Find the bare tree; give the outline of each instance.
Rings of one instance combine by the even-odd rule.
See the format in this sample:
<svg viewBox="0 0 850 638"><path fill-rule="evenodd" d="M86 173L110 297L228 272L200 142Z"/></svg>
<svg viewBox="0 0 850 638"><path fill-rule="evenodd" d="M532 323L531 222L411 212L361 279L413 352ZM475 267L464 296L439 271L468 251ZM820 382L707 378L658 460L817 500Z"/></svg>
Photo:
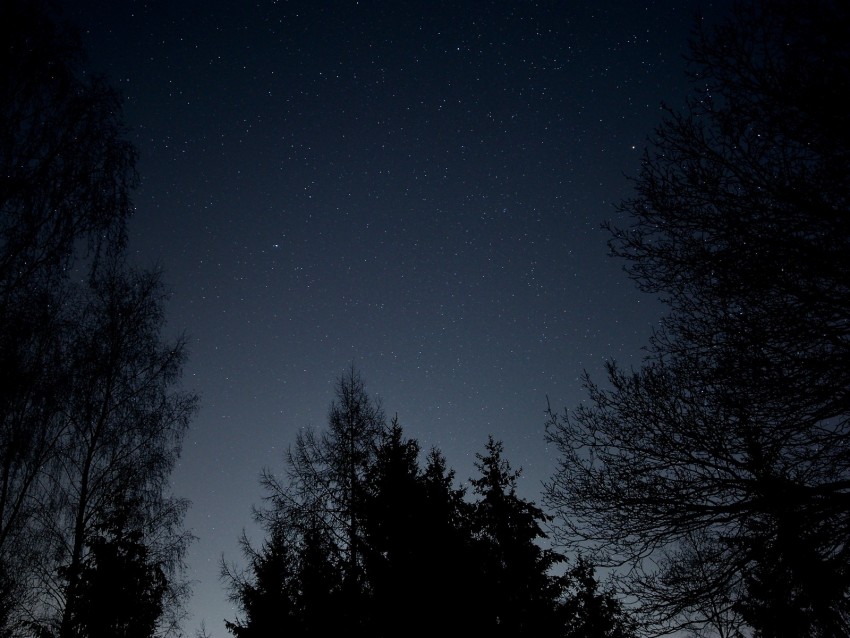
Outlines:
<svg viewBox="0 0 850 638"><path fill-rule="evenodd" d="M605 386L587 380L590 402L562 415L550 414L548 437L562 453L559 468L547 486L548 503L561 513L561 536L566 544L591 549L594 560L626 568L623 582L641 603L648 630L716 627L718 632L737 632L746 624L760 636L845 635L850 627L850 390L850 272L846 255L850 253L850 119L839 98L850 88L850 50L844 35L850 27L850 11L838 2L772 3L741 2L727 22L694 35L691 60L695 91L683 112L671 112L658 129L635 182L637 195L622 205L634 222L629 229L611 228L613 253L627 260L627 270L642 290L659 295L670 307L641 370L629 373L610 363Z"/></svg>
<svg viewBox="0 0 850 638"><path fill-rule="evenodd" d="M169 578L158 599L157 632L175 619L183 589L178 573L187 537L180 529L185 503L168 495L167 481L196 399L176 386L185 355L183 341L162 342L164 293L157 273L134 272L123 264L127 220L133 210L130 195L137 182L135 149L125 138L120 96L104 79L88 74L79 38L40 1L11 0L0 4L0 339L0 631L29 631L67 636L80 633L80 611L102 601L82 600L97 590L110 559L134 555L145 564L129 561L151 576L161 573Z"/></svg>
<svg viewBox="0 0 850 638"><path fill-rule="evenodd" d="M157 618L156 629L165 630L181 596L180 568L189 537L180 527L186 503L168 495L168 481L197 400L194 394L180 390L177 384L186 354L183 339L168 343L161 340L164 295L158 274L132 271L117 265L80 290L67 353L73 373L69 401L62 406L63 434L39 479L37 522L32 530L49 542L34 571L37 605L32 608L32 621L60 636L72 636L77 607L81 602L80 578L93 549L92 538L103 538L103 528L119 514L123 527L106 526L115 538L136 538L148 561L169 578L163 593L162 618Z"/></svg>
<svg viewBox="0 0 850 638"><path fill-rule="evenodd" d="M37 505L31 494L38 485L39 473L66 432L59 406L67 399L69 371L63 364L66 282L77 257L88 255L88 266L95 264L104 253L122 249L127 219L131 212L129 194L136 181L134 147L124 140L119 96L103 80L84 75L80 40L65 26L59 24L39 1L10 0L0 4L0 230L0 577L7 583L2 598L9 603L21 593L18 575L32 562L38 539L28 529Z"/></svg>
<svg viewBox="0 0 850 638"><path fill-rule="evenodd" d="M69 26L59 23L40 1L9 0L0 7L0 25L3 45L0 51L0 113L4 127L0 136L0 268L0 292L4 297L12 291L58 278L71 263L80 242L97 251L121 249L125 238L125 223L132 211L130 195L137 182L135 149L125 138L120 95L101 78L85 74L83 52L78 38Z"/></svg>
<svg viewBox="0 0 850 638"><path fill-rule="evenodd" d="M270 472L265 472L262 481L272 503L271 516L285 516L304 533L318 529L331 540L339 561L344 565L345 585L352 593L358 591L362 580L363 550L361 546L363 534L360 528L361 504L365 496L366 472L373 459L382 433L386 426L384 413L380 403L369 397L360 374L353 366L337 382L336 399L330 406L327 429L320 434L311 429L299 431L295 444L288 452L287 482L282 482Z"/></svg>

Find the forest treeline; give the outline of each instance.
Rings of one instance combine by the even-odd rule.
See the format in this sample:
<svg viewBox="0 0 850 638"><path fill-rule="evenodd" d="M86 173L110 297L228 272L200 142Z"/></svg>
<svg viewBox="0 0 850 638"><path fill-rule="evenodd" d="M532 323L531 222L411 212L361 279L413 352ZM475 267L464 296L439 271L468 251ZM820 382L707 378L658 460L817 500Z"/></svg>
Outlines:
<svg viewBox="0 0 850 638"><path fill-rule="evenodd" d="M666 109L633 179L634 195L619 205L623 226L608 224L611 251L639 288L668 306L638 368L626 371L612 361L602 382L586 377L587 401L563 412L549 411L546 437L559 454L539 505L517 496L517 478L499 441L490 439L477 457L477 474L463 490L438 450L425 451L369 397L355 368L341 375L325 430L303 430L289 449L283 474L263 474L264 501L254 511L265 537L257 547L242 539L246 570L222 564L224 581L240 612L226 624L236 638L352 631L374 635L444 633L602 637L680 634L737 638L836 638L850 635L850 117L850 4L828 0L806 2L745 0L711 24L697 18L686 67L693 86L681 109ZM39 0L6 0L0 4L0 560L0 638L152 637L178 634L189 591L183 558L191 537L182 524L187 502L171 495L170 476L198 398L180 385L186 340L163 338L165 292L160 273L131 267L125 257L137 151L126 139L119 94L103 79L88 72L78 37ZM600 584L599 568L613 579Z"/></svg>
<svg viewBox="0 0 850 638"><path fill-rule="evenodd" d="M366 392L360 374L353 368L339 378L325 430L303 430L289 450L284 477L264 472L265 506L256 510L256 518L267 535L261 547L254 547L243 537L242 545L249 568L244 572L224 564L224 575L241 616L226 623L236 638L251 638L278 634L303 636L326 635L347 631L371 636L434 635L449 630L460 635L597 637L618 638L632 635L631 622L613 591L597 582L592 565L580 559L566 566L561 555L542 546L546 516L538 506L516 494L519 471L512 470L500 442L490 439L477 459L478 476L471 480L472 498L457 483L442 454L433 448L424 457L417 441L406 437L397 417L388 424L381 407Z"/></svg>

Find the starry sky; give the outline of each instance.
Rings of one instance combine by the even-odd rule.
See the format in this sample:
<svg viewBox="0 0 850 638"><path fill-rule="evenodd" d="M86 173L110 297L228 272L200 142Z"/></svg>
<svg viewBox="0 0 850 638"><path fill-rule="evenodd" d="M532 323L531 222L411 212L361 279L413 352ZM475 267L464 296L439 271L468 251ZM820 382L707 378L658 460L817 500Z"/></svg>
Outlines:
<svg viewBox="0 0 850 638"><path fill-rule="evenodd" d="M661 104L680 105L689 89L683 57L697 9L709 21L727 12L729 1L392 1L56 0L67 18L81 29L93 71L104 73L123 92L128 135L140 152L136 214L130 228L132 258L143 266L161 266L173 296L168 306L169 334L187 332L191 351L183 385L200 393L201 403L173 478L174 492L193 501L185 523L199 537L188 557L194 589L184 630L190 635L203 624L215 638L227 636L221 620L235 616L218 576L220 558L240 562L237 538L244 527L256 539L250 508L262 499L257 477L264 466L283 472L283 455L300 427L324 427L336 379L354 362L370 391L425 449L437 445L465 483L489 434L503 441L511 465L523 468L522 494L536 502L556 460L543 439L547 398L556 409L582 402L581 373L600 378L605 359L639 366L643 347L664 308L638 292L607 252L603 220L619 220L615 204L628 195L647 139L662 117Z"/></svg>

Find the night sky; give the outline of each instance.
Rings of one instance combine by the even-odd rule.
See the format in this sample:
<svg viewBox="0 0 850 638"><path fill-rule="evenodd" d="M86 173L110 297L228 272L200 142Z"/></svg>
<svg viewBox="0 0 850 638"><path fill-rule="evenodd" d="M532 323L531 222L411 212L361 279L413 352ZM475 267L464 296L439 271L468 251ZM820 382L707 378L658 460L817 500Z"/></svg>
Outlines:
<svg viewBox="0 0 850 638"><path fill-rule="evenodd" d="M506 457L524 472L522 495L537 501L556 460L543 439L547 396L556 409L582 402L581 374L586 370L599 379L605 359L636 366L663 307L638 291L607 252L603 220L618 220L614 205L628 195L647 139L662 116L661 104L680 105L689 87L682 58L697 8L710 20L728 10L728 2L351 2L59 0L67 18L81 28L93 71L105 73L124 94L128 136L139 148L140 185L129 247L136 263L162 267L173 297L168 307L169 331L189 334L190 354L183 385L200 393L202 405L185 443L173 490L194 502L185 523L198 537L188 558L195 588L185 629L191 635L202 623L217 638L225 637L222 619L235 617L218 576L220 557L239 562L238 536L244 526L255 539L250 506L260 503L259 473L264 466L283 471L282 457L300 427L324 427L336 379L354 362L370 391L425 449L437 445L465 483L490 433L504 442Z"/></svg>

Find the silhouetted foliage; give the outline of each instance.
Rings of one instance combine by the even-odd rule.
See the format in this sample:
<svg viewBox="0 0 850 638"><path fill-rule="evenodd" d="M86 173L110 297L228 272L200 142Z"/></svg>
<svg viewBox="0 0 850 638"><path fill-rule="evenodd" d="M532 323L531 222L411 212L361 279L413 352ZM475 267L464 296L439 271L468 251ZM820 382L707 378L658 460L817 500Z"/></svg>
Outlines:
<svg viewBox="0 0 850 638"><path fill-rule="evenodd" d="M0 241L0 565L4 599L12 609L23 603L22 575L41 549L30 528L39 502L40 472L57 448L64 423L60 416L66 396L68 374L63 342L65 285L80 245L88 246L90 258L123 246L126 220L131 212L128 193L135 184L135 149L123 139L119 96L101 80L83 74L80 41L63 25L56 23L39 1L9 0L0 4Z"/></svg>
<svg viewBox="0 0 850 638"><path fill-rule="evenodd" d="M741 3L727 21L694 35L691 58L695 91L683 112L671 112L658 129L635 182L637 195L622 205L633 221L627 230L612 228L612 252L628 261L627 270L642 290L660 295L671 309L653 338L645 366L631 374L610 363L607 388L587 381L591 402L559 417L552 413L548 433L563 455L548 488L547 503L561 513L561 539L570 547L584 547L597 563L630 566L628 587L639 599L649 628L707 627L734 633L746 623L759 636L846 635L850 628L850 507L850 433L848 429L850 386L850 260L850 170L850 118L841 98L850 87L850 12L844 3L754 2Z"/></svg>
<svg viewBox="0 0 850 638"><path fill-rule="evenodd" d="M311 429L300 432L288 454L287 482L283 483L270 473L264 473L263 481L278 520L285 512L302 536L319 535L328 543L332 561L342 567L342 593L337 605L337 617L346 618L355 626L362 621L361 609L366 605L363 566L365 550L361 518L362 504L366 494L366 475L385 425L385 418L381 405L367 395L362 378L353 366L337 382L336 397L329 409L327 429L320 434Z"/></svg>
<svg viewBox="0 0 850 638"><path fill-rule="evenodd" d="M339 632L351 627L364 626L363 610L365 601L362 591L352 592L350 583L346 581L348 563L340 560L336 547L324 533L324 526L318 523L319 519L315 516L304 531L301 544L298 578L299 586L298 607L303 635L319 637Z"/></svg>
<svg viewBox="0 0 850 638"><path fill-rule="evenodd" d="M68 601L70 635L91 638L147 638L153 635L162 612L168 587L167 577L162 565L152 561L150 548L145 544L145 532L133 524L131 518L137 518L134 507L128 507L122 504L107 516L89 532L85 541L86 556L81 565L72 601Z"/></svg>
<svg viewBox="0 0 850 638"><path fill-rule="evenodd" d="M247 576L230 571L226 572L231 579L230 598L242 609L244 617L233 622L226 621L226 627L237 638L258 638L276 634L285 635L299 628L297 604L298 593L297 576L297 556L280 530L272 530L272 534L259 551L254 550L246 538L242 538L241 545L249 563Z"/></svg>
<svg viewBox="0 0 850 638"><path fill-rule="evenodd" d="M69 26L59 23L39 0L6 0L0 8L0 103L3 126L0 136L0 278L0 294L5 295L37 285L44 286L70 266L78 243L85 242L97 253L123 248L126 222L132 211L130 194L137 181L135 170L136 149L125 139L120 96L104 79L83 72L84 55L78 37Z"/></svg>
<svg viewBox="0 0 850 638"><path fill-rule="evenodd" d="M424 471L419 466L420 449L417 441L404 438L401 426L395 419L382 438L373 464L368 473L369 480L364 512L364 525L368 550L366 568L372 619L372 631L381 636L392 636L408 630L411 618L417 618L416 631L424 635L445 631L449 618L454 631L472 631L480 627L482 610L475 605L475 592L479 590L482 576L471 523L472 507L464 501L464 492L453 484L454 474L446 469L444 457L436 450L430 450Z"/></svg>
<svg viewBox="0 0 850 638"><path fill-rule="evenodd" d="M89 283L68 289L71 294L65 305L69 320L63 340L66 349L64 363L69 370L67 395L62 405L61 434L38 479L41 491L29 530L43 542L43 549L26 568L35 605L27 611L31 621L61 637L81 635L77 607L101 606L103 600L87 600L85 596L105 593L90 580L105 570L109 552L130 552L129 539L133 540L139 560L169 577L155 607L169 614L156 616L156 629L167 629L183 592L177 577L189 536L179 529L186 503L167 495L168 480L196 402L194 395L176 389L185 356L182 340L165 344L161 339L164 293L157 274L131 271L118 262L111 269L101 268ZM148 623L151 608L138 597L133 608L138 616L114 621L134 626L133 632ZM118 580L113 583L116 596L122 585ZM83 625L90 629L95 626L88 618ZM119 519L125 527L114 527Z"/></svg>
<svg viewBox="0 0 850 638"><path fill-rule="evenodd" d="M629 638L635 635L635 624L624 608L613 589L602 587L595 575L593 566L583 557L579 557L564 577L564 585L567 591L560 613L564 619L567 629L564 638Z"/></svg>
<svg viewBox="0 0 850 638"><path fill-rule="evenodd" d="M374 636L429 635L451 632L513 636L565 635L607 638L617 638L618 619L625 618L611 593L593 591L587 602L568 609L563 598L570 579L550 573L563 561L559 554L540 545L546 538L541 526L547 520L541 509L516 494L517 473L503 457L502 445L491 438L479 460L480 477L472 481L477 500L469 503L438 450L431 450L421 468L419 442L405 437L397 418L385 426L380 410L365 393L360 375L352 368L338 380L337 397L330 412L328 433L301 433L288 457L288 484L263 473L269 506L254 513L269 539L256 551L242 538L243 552L249 563L244 573L224 563L222 574L242 615L226 625L237 638L286 633L293 636L326 635L350 630ZM351 579L351 548L357 546L357 580ZM597 606L580 621L570 618L593 603ZM355 441L362 446L358 457L349 455ZM351 476L356 476L355 498L351 499ZM352 542L351 521L356 525L356 545ZM351 474L352 458L357 458L356 473Z"/></svg>
<svg viewBox="0 0 850 638"><path fill-rule="evenodd" d="M748 595L738 603L740 615L764 637L796 636L843 636L847 634L847 618L838 612L847 608L847 593L850 589L850 570L841 557L824 556L822 548L829 547L835 531L822 523L812 525L809 517L799 517L780 514L774 517L762 517L751 531L751 537L745 540L744 549L754 565L742 580Z"/></svg>
<svg viewBox="0 0 850 638"><path fill-rule="evenodd" d="M127 219L133 210L129 195L136 184L135 148L124 139L120 96L104 80L87 73L78 37L39 1L10 0L0 4L0 293L0 618L2 631L49 636L144 635L173 629L184 587L177 574L188 537L179 530L185 503L166 496L167 481L196 399L175 389L185 356L183 341L162 342L164 293L157 273L135 272L123 263ZM117 604L102 610L107 589Z"/></svg>
<svg viewBox="0 0 850 638"><path fill-rule="evenodd" d="M476 551L480 557L481 581L476 596L487 611L479 626L488 634L510 636L554 635L558 630L559 620L558 612L563 586L561 579L550 573L564 559L553 550L542 548L538 542L546 538L542 528L547 518L540 508L517 495L516 489L520 471L514 471L503 455L503 444L490 437L485 447L485 454L477 454L477 466L480 476L472 480L473 490L477 496L472 517L477 542Z"/></svg>
<svg viewBox="0 0 850 638"><path fill-rule="evenodd" d="M365 566L370 592L373 631L378 635L393 635L408 623L408 619L417 612L427 591L428 575L433 567L427 563L426 553L417 551L428 541L423 535L425 520L425 489L421 481L418 463L419 447L415 441L404 439L401 427L395 418L387 433L383 436L367 474L366 492L362 513L364 530Z"/></svg>
<svg viewBox="0 0 850 638"><path fill-rule="evenodd" d="M300 432L287 456L287 475L284 481L264 470L261 482L266 491L267 508L255 511L255 519L270 532L283 535L296 553L296 607L303 635L316 635L343 626L359 631L367 623L368 594L364 566L366 552L362 516L367 490L367 472L372 463L385 427L382 406L369 397L359 374L353 366L337 380L336 397L329 410L327 430L318 433L311 429ZM223 574L230 583L235 599L241 599L241 578L224 565ZM248 618L229 624L236 629L247 627ZM335 610L331 616L327 612L329 606ZM246 547L249 557L253 551Z"/></svg>

